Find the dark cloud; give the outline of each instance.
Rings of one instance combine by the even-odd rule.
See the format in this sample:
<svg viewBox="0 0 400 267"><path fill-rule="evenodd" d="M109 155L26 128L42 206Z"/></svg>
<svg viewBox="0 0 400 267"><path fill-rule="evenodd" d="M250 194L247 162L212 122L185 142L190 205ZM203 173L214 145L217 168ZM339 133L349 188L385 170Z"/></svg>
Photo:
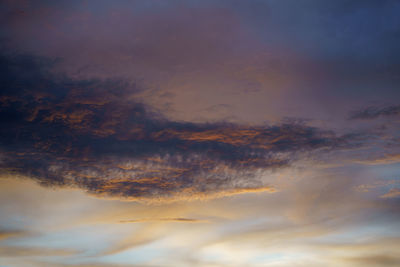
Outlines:
<svg viewBox="0 0 400 267"><path fill-rule="evenodd" d="M4 240L5 239L19 237L26 235L27 235L27 233L26 231L18 230L6 230L0 229L0 241Z"/></svg>
<svg viewBox="0 0 400 267"><path fill-rule="evenodd" d="M361 264L364 266L399 266L400 262L400 257L391 255L383 254L380 254L376 255L366 255L361 257L357 257L346 259L347 260L356 264Z"/></svg>
<svg viewBox="0 0 400 267"><path fill-rule="evenodd" d="M195 120L191 114L197 111L196 120L233 118L239 120L258 123L267 120L275 120L276 116L268 115L298 116L327 119L344 116L341 112L357 105L374 101L388 102L400 98L399 81L400 65L398 49L400 42L398 37L400 1L355 1L341 0L325 3L316 0L300 1L228 1L170 1L166 3L158 1L115 1L70 1L66 2L32 1L5 1L0 11L4 27L0 31L0 37L9 40L9 46L51 57L63 57L63 63L58 67L77 77L140 77L148 87L159 88L160 98L150 93L145 100L157 102L169 116L190 121ZM216 112L206 111L207 107L222 103L232 106L220 109ZM245 106L239 98L241 94L253 94ZM199 96L193 105L186 105L192 95ZM210 101L207 94L211 91L214 96ZM267 114L261 117L256 114Z"/></svg>
<svg viewBox="0 0 400 267"><path fill-rule="evenodd" d="M79 253L79 251L72 250L56 249L51 248L33 247L24 247L14 246L16 247L1 246L0 249L0 254L4 257L19 257L40 256L50 256L48 255L57 256L67 256L74 255Z"/></svg>
<svg viewBox="0 0 400 267"><path fill-rule="evenodd" d="M262 171L286 167L295 159L298 153L352 146L352 136L336 136L333 132L321 130L296 121L286 121L274 126L250 126L222 123L202 123L174 122L164 118L137 100L138 85L118 80L74 80L50 71L56 62L27 55L8 55L0 56L1 87L0 130L2 158L1 167L6 171L14 171L33 177L44 185L76 186L94 194L137 199L161 199L177 197L205 197L259 191L275 191L262 180Z"/></svg>
<svg viewBox="0 0 400 267"><path fill-rule="evenodd" d="M375 119L381 117L386 117L400 115L400 105L390 105L392 106L381 107L377 107L373 106L352 112L350 116L350 119L354 119L367 120Z"/></svg>

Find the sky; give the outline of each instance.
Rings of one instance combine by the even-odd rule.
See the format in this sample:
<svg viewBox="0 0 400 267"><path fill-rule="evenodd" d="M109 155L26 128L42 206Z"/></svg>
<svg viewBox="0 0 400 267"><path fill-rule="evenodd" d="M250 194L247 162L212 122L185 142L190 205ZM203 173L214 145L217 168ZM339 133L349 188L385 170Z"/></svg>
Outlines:
<svg viewBox="0 0 400 267"><path fill-rule="evenodd" d="M309 0L230 0L62 1L2 0L0 7L0 266L67 267L160 267L167 266L224 267L269 266L273 267L400 266L400 233L400 51L400 0L339 0L331 1Z"/></svg>

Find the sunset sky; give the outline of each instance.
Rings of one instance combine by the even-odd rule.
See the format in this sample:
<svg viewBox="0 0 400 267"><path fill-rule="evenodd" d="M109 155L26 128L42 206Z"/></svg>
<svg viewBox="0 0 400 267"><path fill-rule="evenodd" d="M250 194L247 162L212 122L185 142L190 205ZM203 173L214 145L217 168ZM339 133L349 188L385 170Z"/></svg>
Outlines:
<svg viewBox="0 0 400 267"><path fill-rule="evenodd" d="M56 1L4 0L0 2L0 266L67 267L187 267L279 267L362 267L400 266L400 1L396 0L131 0Z"/></svg>

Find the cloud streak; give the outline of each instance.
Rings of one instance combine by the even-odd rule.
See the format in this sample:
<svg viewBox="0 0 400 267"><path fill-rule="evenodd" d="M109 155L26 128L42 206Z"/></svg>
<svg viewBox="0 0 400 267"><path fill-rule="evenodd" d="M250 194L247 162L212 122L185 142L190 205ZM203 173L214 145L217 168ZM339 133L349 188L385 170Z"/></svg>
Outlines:
<svg viewBox="0 0 400 267"><path fill-rule="evenodd" d="M381 196L381 198L396 198L400 197L400 188L391 188L387 193Z"/></svg>
<svg viewBox="0 0 400 267"><path fill-rule="evenodd" d="M376 119L382 117L391 117L395 116L400 115L400 105L390 105L392 106L381 107L377 107L373 106L365 108L352 112L349 118L352 120L357 120L355 119L362 120L369 120Z"/></svg>
<svg viewBox="0 0 400 267"><path fill-rule="evenodd" d="M147 218L141 219L125 220L121 220L120 223L136 223L155 222L170 222L189 223L203 223L207 222L206 220L202 220L190 218L175 217L177 218Z"/></svg>

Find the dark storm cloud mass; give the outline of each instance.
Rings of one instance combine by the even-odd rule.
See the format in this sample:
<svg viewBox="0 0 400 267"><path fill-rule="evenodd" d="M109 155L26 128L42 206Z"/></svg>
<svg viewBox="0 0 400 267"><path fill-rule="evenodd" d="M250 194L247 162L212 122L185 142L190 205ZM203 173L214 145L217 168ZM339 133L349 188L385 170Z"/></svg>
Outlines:
<svg viewBox="0 0 400 267"><path fill-rule="evenodd" d="M13 171L30 176L45 185L75 186L96 194L135 199L161 199L178 196L203 197L226 195L246 192L273 191L272 187L262 181L262 170L271 170L287 166L295 159L298 153L352 146L352 136L337 136L333 133L291 121L287 121L275 126L247 126L223 123L209 123L199 124L167 120L138 101L136 95L139 90L135 84L116 80L74 80L62 75L55 74L50 71L55 63L49 60L28 55L2 54L0 61L1 83L0 134L3 171Z"/></svg>
<svg viewBox="0 0 400 267"><path fill-rule="evenodd" d="M400 105L390 105L392 106L381 107L377 107L373 106L352 112L350 116L350 119L355 119L366 120L375 119L381 117L391 117L400 115Z"/></svg>

